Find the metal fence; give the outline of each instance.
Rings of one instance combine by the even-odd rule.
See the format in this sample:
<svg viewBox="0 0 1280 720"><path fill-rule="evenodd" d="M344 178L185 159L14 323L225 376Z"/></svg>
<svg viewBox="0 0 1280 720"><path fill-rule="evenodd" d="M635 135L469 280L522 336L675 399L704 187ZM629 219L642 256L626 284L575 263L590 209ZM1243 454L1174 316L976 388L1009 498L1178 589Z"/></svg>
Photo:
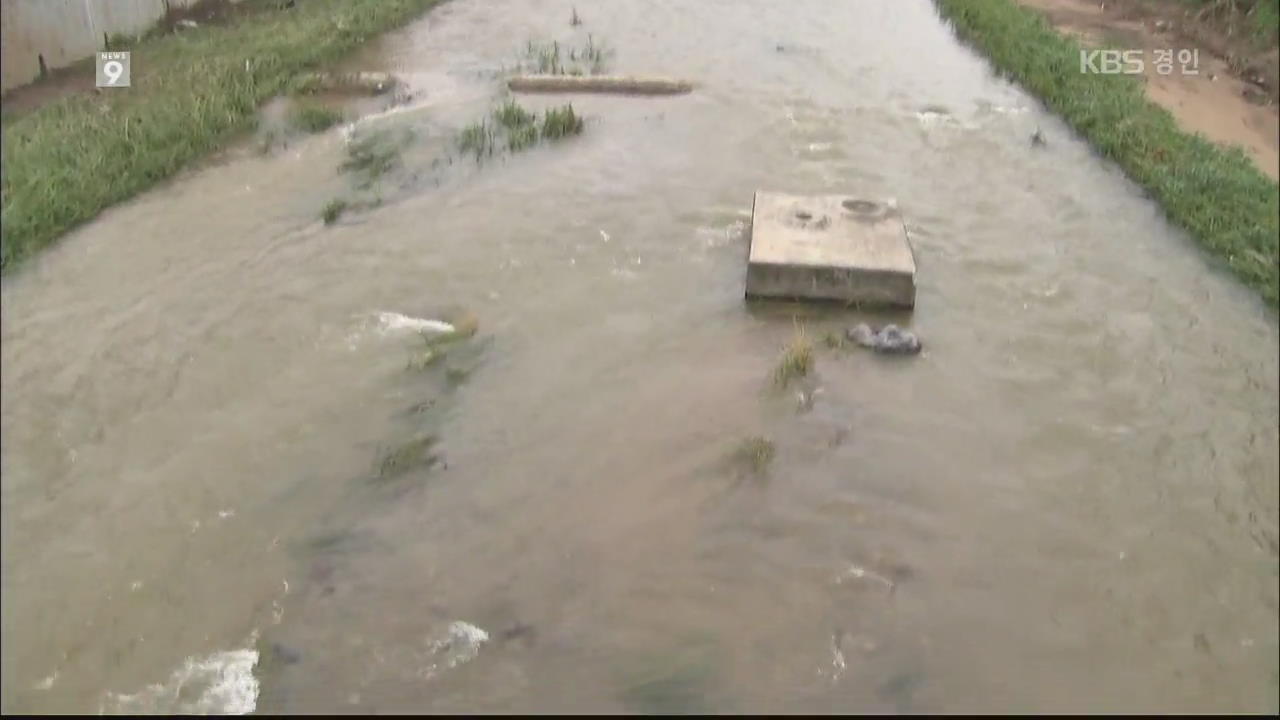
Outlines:
<svg viewBox="0 0 1280 720"><path fill-rule="evenodd" d="M189 7L200 0L0 0L0 90L5 91L28 83L39 77L43 69L52 70L69 65L105 48L106 38L115 35L133 35L145 32L172 8Z"/></svg>

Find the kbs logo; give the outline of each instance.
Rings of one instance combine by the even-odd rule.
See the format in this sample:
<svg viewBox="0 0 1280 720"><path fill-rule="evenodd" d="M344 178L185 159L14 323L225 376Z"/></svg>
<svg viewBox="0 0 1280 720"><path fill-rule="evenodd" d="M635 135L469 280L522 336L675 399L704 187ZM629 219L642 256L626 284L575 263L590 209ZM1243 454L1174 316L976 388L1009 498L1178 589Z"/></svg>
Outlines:
<svg viewBox="0 0 1280 720"><path fill-rule="evenodd" d="M1085 74L1142 74L1145 67L1142 50L1080 50L1080 73Z"/></svg>

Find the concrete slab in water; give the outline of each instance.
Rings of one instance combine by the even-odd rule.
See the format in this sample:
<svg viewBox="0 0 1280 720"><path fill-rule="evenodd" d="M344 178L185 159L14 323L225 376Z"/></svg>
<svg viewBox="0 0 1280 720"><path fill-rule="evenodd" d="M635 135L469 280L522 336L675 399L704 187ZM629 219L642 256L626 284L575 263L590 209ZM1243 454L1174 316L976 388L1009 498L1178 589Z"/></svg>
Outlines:
<svg viewBox="0 0 1280 720"><path fill-rule="evenodd" d="M747 297L835 300L870 305L914 308L916 266L901 215L892 205L843 195L802 196L760 191L755 194L751 243L746 284Z"/></svg>

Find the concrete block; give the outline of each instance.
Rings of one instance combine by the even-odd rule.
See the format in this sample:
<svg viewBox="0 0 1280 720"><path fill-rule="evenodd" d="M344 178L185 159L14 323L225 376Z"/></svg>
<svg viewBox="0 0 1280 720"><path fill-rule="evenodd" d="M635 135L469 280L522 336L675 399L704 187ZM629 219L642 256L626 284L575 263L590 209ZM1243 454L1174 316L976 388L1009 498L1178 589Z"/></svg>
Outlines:
<svg viewBox="0 0 1280 720"><path fill-rule="evenodd" d="M865 305L913 308L915 300L915 261L900 212L889 204L841 195L804 196L758 191L755 195L746 287L746 297L834 300Z"/></svg>

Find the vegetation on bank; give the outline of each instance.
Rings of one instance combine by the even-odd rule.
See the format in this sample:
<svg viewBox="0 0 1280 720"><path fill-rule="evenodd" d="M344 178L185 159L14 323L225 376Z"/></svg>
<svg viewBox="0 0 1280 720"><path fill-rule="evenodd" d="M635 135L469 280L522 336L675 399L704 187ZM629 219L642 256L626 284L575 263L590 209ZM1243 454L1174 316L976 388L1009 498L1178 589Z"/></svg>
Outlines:
<svg viewBox="0 0 1280 720"><path fill-rule="evenodd" d="M307 133L320 133L343 121L343 116L340 111L322 106L305 104L296 106L291 113L291 122L293 126Z"/></svg>
<svg viewBox="0 0 1280 720"><path fill-rule="evenodd" d="M1130 75L1081 73L1079 43L1055 31L1038 12L1021 7L1011 0L935 0L942 16L951 21L958 35L984 52L996 68L1037 96L1091 142L1099 153L1116 163L1162 205L1168 218L1184 228L1275 308L1280 300L1280 186L1257 170L1241 150L1219 147L1201 136L1182 132L1169 112L1146 99L1140 80Z"/></svg>
<svg viewBox="0 0 1280 720"><path fill-rule="evenodd" d="M1280 31L1280 0L1180 0L1188 9L1194 11L1196 20L1211 20L1220 25L1224 25L1229 32L1245 32L1264 47L1274 47Z"/></svg>
<svg viewBox="0 0 1280 720"><path fill-rule="evenodd" d="M228 25L204 25L178 33L153 34L132 45L132 88L72 95L4 123L0 223L0 268L7 270L109 206L129 198L172 175L252 127L260 103L286 89L293 77L332 61L377 34L403 24L441 0L311 0L283 4L274 0L245 0L249 7Z"/></svg>

